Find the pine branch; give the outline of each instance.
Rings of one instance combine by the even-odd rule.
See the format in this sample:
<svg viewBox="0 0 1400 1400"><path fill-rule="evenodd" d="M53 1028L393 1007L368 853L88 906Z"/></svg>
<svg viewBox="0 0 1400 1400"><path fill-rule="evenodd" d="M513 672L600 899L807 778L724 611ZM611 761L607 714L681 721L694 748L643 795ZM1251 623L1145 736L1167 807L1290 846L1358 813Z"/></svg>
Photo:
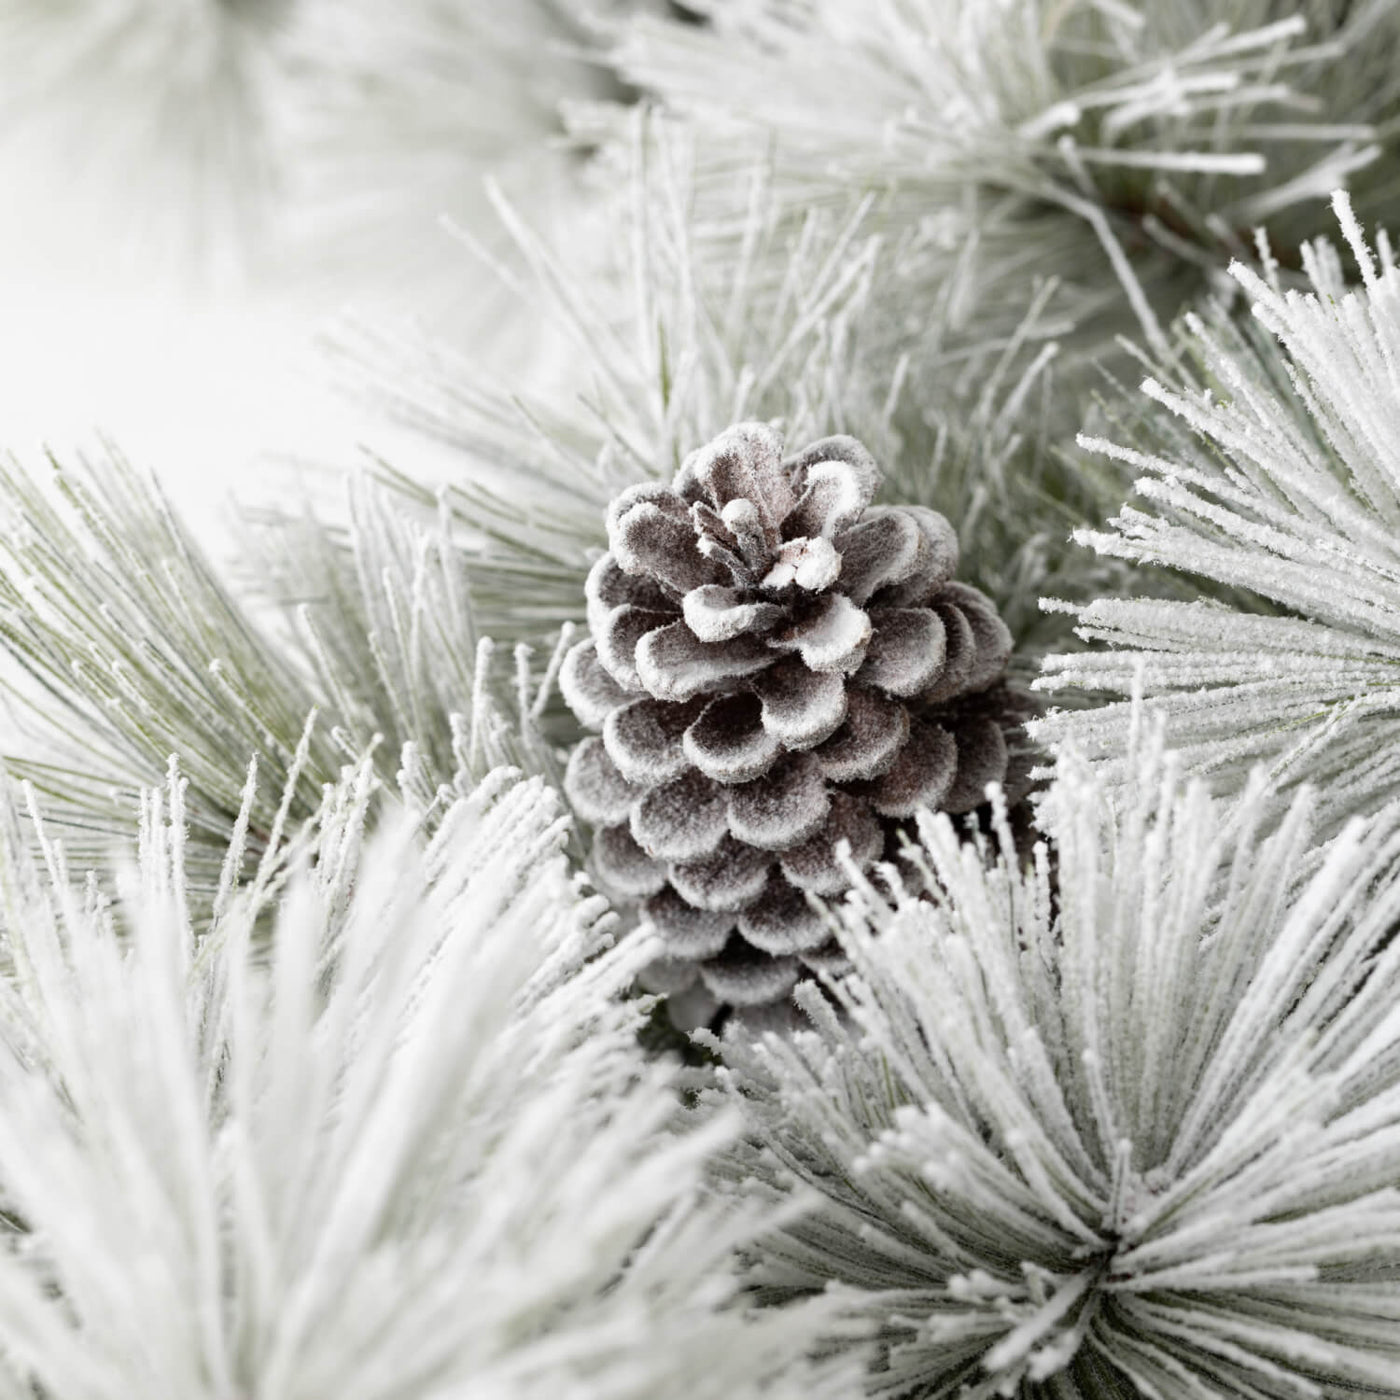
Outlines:
<svg viewBox="0 0 1400 1400"><path fill-rule="evenodd" d="M307 820L320 809L324 785L368 751L392 791L407 787L427 810L503 762L519 763L534 772L553 772L551 749L539 728L542 703L525 657L518 658L515 696L497 696L489 644L479 639L470 601L441 542L386 514L374 492L362 497L353 554L334 549L309 525L280 564L295 573L305 605L301 631L267 629L221 580L154 485L113 453L109 460L55 473L47 487L13 462L0 466L0 502L10 522L0 547L0 638L11 664L0 676L24 724L4 762L34 784L49 817L66 828L84 865L102 865L131 837L142 790L163 781L173 754L190 785L191 879L206 899L217 886L225 844L254 792L246 820L249 847L260 855L282 827Z"/></svg>
<svg viewBox="0 0 1400 1400"><path fill-rule="evenodd" d="M539 657L522 643L514 647L513 670L479 626L479 600L450 519L407 511L393 494L365 478L350 482L348 527L342 532L311 517L249 517L243 566L266 585L270 579L291 615L293 633L313 675L316 692L338 719L343 744L352 751L376 748L382 777L401 783L409 773L417 790L456 789L459 772L472 781L504 763L557 779L558 771L549 737L549 711L564 635Z"/></svg>
<svg viewBox="0 0 1400 1400"><path fill-rule="evenodd" d="M84 862L104 860L113 841L129 837L141 790L163 781L170 756L177 752L193 790L188 812L193 839L206 855L224 845L241 809L247 764L256 754L263 781L249 821L253 842L267 840L284 790L293 821L305 820L319 808L322 783L335 779L341 758L315 718L318 698L307 679L229 593L154 484L112 451L104 460L65 470L55 463L46 483L12 460L0 463L0 504L7 521L0 547L0 638L11 663L2 679L25 726L4 758L11 771L34 782L52 815L91 832L82 851Z"/></svg>
<svg viewBox="0 0 1400 1400"><path fill-rule="evenodd" d="M1235 785L1251 762L1268 761L1282 807L1292 783L1316 782L1333 817L1374 809L1396 790L1400 775L1391 759L1400 643L1395 627L1400 471L1397 429L1400 279L1382 234L1378 269L1342 196L1337 211L1365 280L1364 290L1345 292L1339 259L1323 244L1307 252L1314 293L1303 297L1237 268L1267 337L1246 337L1219 315L1191 322L1199 368L1143 387L1161 409L1142 422L1137 448L1091 438L1082 445L1143 473L1133 487L1141 503L1127 506L1106 531L1083 531L1078 538L1104 555L1161 566L1246 595L1243 604L1109 596L1077 610L1079 633L1107 649L1048 659L1043 687L1146 695L1190 765ZM1039 732L1049 742L1072 740L1088 754L1116 761L1134 720L1128 700L1048 719Z"/></svg>
<svg viewBox="0 0 1400 1400"><path fill-rule="evenodd" d="M1300 796L1269 836L1269 787L1260 775L1234 810L1181 783L1158 738L1130 750L1131 785L1114 790L1077 760L1065 760L1043 810L1046 838L1026 865L1003 816L992 841L966 838L946 816L923 817L904 877L863 884L833 923L856 972L829 987L845 1019L814 993L803 998L814 1029L725 1044L728 1100L744 1106L750 1131L724 1172L738 1195L782 1193L792 1179L820 1193L822 1208L764 1242L752 1280L767 1298L785 1298L839 1281L853 1287L884 1342L871 1393L927 1398L1038 1395L1280 1400L1359 1389L1391 1394L1400 1361L1400 1216L1393 1184L1400 1166L1400 1042L1397 1037L1400 809L1348 829L1315 857L1313 803Z"/></svg>
<svg viewBox="0 0 1400 1400"><path fill-rule="evenodd" d="M560 853L564 823L549 789L501 771L449 808L427 846L402 822L367 840L367 765L330 795L319 824L293 835L290 881L226 890L203 937L186 907L184 782L149 800L149 842L119 894L69 883L60 845L45 839L42 868L30 858L11 803L0 808L1 932L16 975L0 984L0 1187L11 1229L0 1247L0 1391L72 1400L154 1395L332 1395L349 1400L420 1400L446 1395L714 1400L849 1395L851 1367L802 1359L816 1328L836 1323L832 1305L750 1315L739 1304L732 1252L776 1218L764 1210L727 1210L700 1189L704 1160L733 1130L723 1118L679 1136L668 1070L642 1062L634 1042L640 1007L617 998L645 951L635 940L610 951L606 906L579 892ZM257 931L276 922L269 953Z"/></svg>
<svg viewBox="0 0 1400 1400"><path fill-rule="evenodd" d="M1007 5L901 0L871 7L854 0L709 0L705 27L645 15L615 29L612 54L620 72L694 128L707 187L722 187L743 149L771 151L779 201L792 221L812 207L866 193L878 199L875 229L901 245L903 277L885 289L892 317L909 305L958 304L973 341L1011 333L1040 277L1058 282L1057 311L1077 329L1069 344L1081 387L1093 384L1092 362L1115 354L1114 335L1126 331L1162 354L1170 320L1218 282L1227 260L1250 256L1252 228L1267 222L1276 248L1291 259L1314 230L1316 200L1352 181L1367 216L1385 220L1400 212L1389 163L1376 159L1400 119L1400 6L1392 0L1365 3L1172 0L1168 3L1026 0ZM575 120L579 133L594 141L615 129L616 114L592 107Z"/></svg>

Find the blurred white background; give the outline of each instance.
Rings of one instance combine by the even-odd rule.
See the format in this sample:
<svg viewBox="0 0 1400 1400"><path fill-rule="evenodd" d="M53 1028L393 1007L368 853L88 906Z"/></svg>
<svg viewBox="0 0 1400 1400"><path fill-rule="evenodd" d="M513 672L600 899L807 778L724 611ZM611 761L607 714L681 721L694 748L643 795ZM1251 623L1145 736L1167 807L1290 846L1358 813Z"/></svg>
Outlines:
<svg viewBox="0 0 1400 1400"><path fill-rule="evenodd" d="M440 224L447 215L499 250L502 228L483 198L483 176L498 176L538 223L553 227L575 204L574 161L559 149L558 103L612 94L600 70L577 57L587 31L574 0L64 0L0 0L0 447L30 459L42 444L65 456L105 432L130 459L155 469L201 533L222 531L227 491L291 503L290 460L341 468L363 457L357 446L406 443L357 400L334 393L315 339L346 309L391 326L415 325L469 347L513 382L548 358L532 330L515 320L497 282ZM420 446L403 448L415 473L434 470Z"/></svg>
<svg viewBox="0 0 1400 1400"><path fill-rule="evenodd" d="M349 460L357 433L346 405L330 390L312 344L316 320L278 305L274 298L194 299L146 289L85 286L64 263L14 257L0 247L0 443L30 461L48 446L62 458L107 435L130 459L157 472L171 495L202 536L216 543L224 539L229 491L258 496L289 468L279 457Z"/></svg>

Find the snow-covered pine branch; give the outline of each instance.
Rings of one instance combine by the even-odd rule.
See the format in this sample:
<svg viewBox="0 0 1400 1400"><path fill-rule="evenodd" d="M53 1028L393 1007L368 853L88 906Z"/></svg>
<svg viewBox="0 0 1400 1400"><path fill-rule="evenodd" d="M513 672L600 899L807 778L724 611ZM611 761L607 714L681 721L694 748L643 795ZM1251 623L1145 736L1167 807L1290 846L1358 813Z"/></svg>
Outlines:
<svg viewBox="0 0 1400 1400"><path fill-rule="evenodd" d="M641 1059L635 1039L640 1008L617 997L647 950L635 939L610 950L605 904L579 890L560 852L565 819L547 787L500 771L451 807L427 848L406 826L364 840L369 771L330 794L318 825L295 834L292 879L223 890L210 931L198 937L185 902L183 780L148 798L144 858L113 900L101 885L70 882L59 843L47 841L42 866L30 858L7 798L0 842L5 976L0 998L0 1388L7 1400L128 1400L134 1396L367 1400L729 1400L733 1397L847 1397L854 1382L850 1363L804 1360L817 1329L835 1323L834 1304L752 1313L740 1305L731 1252L777 1218L763 1209L728 1209L703 1188L703 1162L735 1126L723 1118L680 1134L668 1071Z"/></svg>
<svg viewBox="0 0 1400 1400"><path fill-rule="evenodd" d="M921 897L868 883L841 910L839 936L856 969L832 988L844 1019L810 991L804 999L815 1029L723 1044L729 1097L748 1113L746 1144L726 1162L732 1190L782 1197L794 1180L821 1194L822 1208L764 1241L751 1278L767 1298L787 1298L837 1281L855 1288L883 1343L870 1394L937 1400L1019 1397L1300 1400L1352 1391L1392 1395L1400 1366L1400 949L1392 935L1400 910L1400 809L1348 827L1311 866L1314 810L1301 795L1270 835L1262 775L1236 811L1179 778L1151 743L1134 746L1131 787L1114 788L1080 760L1064 760L1044 811L1047 840L1025 864L1004 821L994 839L969 842L945 815L920 820Z"/></svg>
<svg viewBox="0 0 1400 1400"><path fill-rule="evenodd" d="M1398 210L1379 147L1400 108L1395 72L1400 43L1400 5L1390 0L1345 5L1323 0L1281 6L1269 0L891 0L707 0L703 28L645 14L618 29L612 54L620 72L695 127L712 183L721 184L744 144L770 153L781 203L794 220L811 207L875 195L878 230L900 246L901 278L884 287L888 316L902 320L912 308L950 307L947 348L1011 333L1040 279L1059 283L1054 309L1075 328L1074 346L1090 358L1111 354L1119 331L1165 349L1165 325L1217 279L1229 258L1250 256L1250 229L1263 222L1290 253L1315 232L1316 201L1353 179L1368 216L1385 219ZM609 114L595 110L576 119L589 134L610 128Z"/></svg>
<svg viewBox="0 0 1400 1400"><path fill-rule="evenodd" d="M1135 447L1091 439L1081 444L1137 470L1136 501L1123 509L1108 530L1082 531L1080 542L1136 565L1161 565L1241 596L1239 603L1106 596L1077 611L1079 634L1107 647L1049 658L1041 685L1048 690L1084 689L1128 696L1137 686L1166 721L1169 740L1193 767L1236 782L1249 763L1268 761L1279 806L1291 782L1314 782L1323 808L1335 818L1374 807L1400 784L1400 487L1400 280L1384 233L1378 237L1379 262L1369 250L1344 195L1335 206L1365 286L1346 292L1338 256L1323 243L1306 250L1312 292L1291 291L1236 267L1267 337L1243 333L1221 315L1190 321L1198 369L1143 386L1161 408L1143 415ZM1127 698L1098 708L1061 712L1042 722L1041 737L1120 764L1134 709Z"/></svg>
<svg viewBox="0 0 1400 1400"><path fill-rule="evenodd" d="M408 520L368 488L360 494L346 548L336 550L319 527L301 522L279 542L292 547L277 563L292 581L298 632L279 626L232 587L167 502L158 484L110 450L104 457L42 472L0 459L0 692L11 709L3 759L11 772L34 783L44 812L62 831L80 867L105 866L134 833L142 790L161 783L174 753L189 785L187 874L196 903L214 894L228 839L249 800L247 835L254 853L276 845L279 831L312 817L343 765L370 751L388 789L431 809L440 785L451 795L505 762L548 775L554 762L539 728L541 689L548 690L548 656L496 656L478 629L457 556L433 521Z"/></svg>

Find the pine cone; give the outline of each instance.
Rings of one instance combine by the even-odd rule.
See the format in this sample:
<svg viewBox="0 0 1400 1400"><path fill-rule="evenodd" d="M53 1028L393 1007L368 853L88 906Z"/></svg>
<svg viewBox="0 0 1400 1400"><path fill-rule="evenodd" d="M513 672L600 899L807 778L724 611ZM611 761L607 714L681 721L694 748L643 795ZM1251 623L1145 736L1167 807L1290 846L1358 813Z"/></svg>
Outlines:
<svg viewBox="0 0 1400 1400"><path fill-rule="evenodd" d="M868 452L851 437L827 437L784 461L781 436L764 424L735 425L686 460L671 486L647 484L624 491L607 513L610 550L595 563L586 586L591 637L569 651L560 677L562 693L582 723L602 733L585 739L570 757L565 788L579 815L596 826L594 862L600 883L611 895L641 902L642 919L658 931L670 955L657 984L674 991L699 978L719 1002L750 1007L784 998L805 968L830 966L840 953L806 895L837 896L850 884L833 850L844 839L862 869L882 856L896 826L922 806L962 813L982 804L986 784L1008 775L1007 730L1022 717L1000 680L1012 647L1009 632L984 594L951 578L958 562L957 537L945 517L922 507L871 507L880 474Z"/></svg>

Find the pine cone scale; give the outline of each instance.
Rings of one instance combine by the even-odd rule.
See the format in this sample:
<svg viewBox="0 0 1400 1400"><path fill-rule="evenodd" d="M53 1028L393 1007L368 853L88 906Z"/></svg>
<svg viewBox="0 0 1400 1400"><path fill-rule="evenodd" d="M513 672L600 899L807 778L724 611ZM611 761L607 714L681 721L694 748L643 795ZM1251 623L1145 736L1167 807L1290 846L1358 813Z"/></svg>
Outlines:
<svg viewBox="0 0 1400 1400"><path fill-rule="evenodd" d="M852 790L866 796L874 810L881 815L899 819L912 817L920 807L940 808L954 783L958 767L958 749L952 735L940 725L919 720L911 722L911 736L887 773L870 783L853 786Z"/></svg>
<svg viewBox="0 0 1400 1400"><path fill-rule="evenodd" d="M669 705L651 698L635 699L628 697L629 702L610 713L603 726L603 740L607 753L626 781L650 788L680 776L689 766L683 747L684 731L698 714L698 707Z"/></svg>
<svg viewBox="0 0 1400 1400"><path fill-rule="evenodd" d="M682 742L686 757L705 775L720 783L744 783L765 773L783 750L780 741L764 724L764 712L757 695L746 691L712 700L696 721L684 733Z"/></svg>
<svg viewBox="0 0 1400 1400"><path fill-rule="evenodd" d="M701 486L714 506L720 513L735 500L751 503L765 531L776 535L780 523L794 508L796 501L789 475L783 471L780 440L762 424L738 424L691 456L682 467L677 486Z"/></svg>
<svg viewBox="0 0 1400 1400"><path fill-rule="evenodd" d="M872 634L871 618L842 594L828 593L803 617L790 628L770 639L770 645L781 650L797 652L804 666L811 672L848 674L858 669L863 662Z"/></svg>
<svg viewBox="0 0 1400 1400"><path fill-rule="evenodd" d="M772 665L773 655L759 638L743 634L723 642L707 642L699 640L682 619L648 632L635 644L635 669L648 693L662 700L683 701L703 693L712 692L728 681L752 675Z"/></svg>
<svg viewBox="0 0 1400 1400"><path fill-rule="evenodd" d="M632 698L600 661L594 641L590 639L569 650L561 668L559 684L576 716L586 727L601 730L609 716Z"/></svg>
<svg viewBox="0 0 1400 1400"><path fill-rule="evenodd" d="M664 865L648 856L635 841L627 824L599 828L594 837L593 860L606 886L631 899L637 899L658 893L666 884L667 870Z"/></svg>
<svg viewBox="0 0 1400 1400"><path fill-rule="evenodd" d="M831 795L817 761L808 754L791 754L778 761L765 775L746 784L729 789L728 811L730 831L736 840L765 851L786 851L811 836L824 822L831 803Z"/></svg>
<svg viewBox="0 0 1400 1400"><path fill-rule="evenodd" d="M844 532L835 542L842 556L841 576L843 588L854 603L864 605L876 591L888 585L904 581L915 573L924 547L924 537L917 523L905 512L886 509Z"/></svg>
<svg viewBox="0 0 1400 1400"><path fill-rule="evenodd" d="M845 718L837 730L813 750L826 778L833 783L847 783L872 779L888 771L909 738L910 724L908 710L901 704L894 703L872 691L853 688L849 693Z"/></svg>
<svg viewBox="0 0 1400 1400"><path fill-rule="evenodd" d="M958 762L954 782L942 800L945 810L956 813L968 811L981 803L987 782L999 779L1007 771L1009 755L1005 736L1000 726L984 718L971 718L956 725L954 731Z"/></svg>
<svg viewBox="0 0 1400 1400"><path fill-rule="evenodd" d="M838 842L847 842L851 859L860 870L867 869L879 856L885 844L885 831L868 804L859 800L848 792L836 792L825 822L807 841L782 854L779 863L784 876L796 888L819 895L833 895L848 887L848 875L836 853Z"/></svg>
<svg viewBox="0 0 1400 1400"><path fill-rule="evenodd" d="M667 613L671 601L660 585L646 575L632 575L623 570L612 553L606 553L591 567L585 583L585 596L589 627L596 637L603 620L618 606L633 606L647 611Z"/></svg>
<svg viewBox="0 0 1400 1400"><path fill-rule="evenodd" d="M729 807L717 786L693 768L678 778L649 790L630 809L630 829L639 846L653 858L671 861L695 860L714 853L731 826Z"/></svg>
<svg viewBox="0 0 1400 1400"><path fill-rule="evenodd" d="M644 637L671 624L670 613L624 604L609 612L596 638L596 648L599 661L625 691L637 694L647 693L647 688L637 668L636 655L638 646Z"/></svg>
<svg viewBox="0 0 1400 1400"><path fill-rule="evenodd" d="M680 597L696 587L724 582L724 570L699 550L688 518L679 519L658 507L654 501L643 501L636 504L620 518L612 549L625 572L647 574Z"/></svg>
<svg viewBox="0 0 1400 1400"><path fill-rule="evenodd" d="M761 894L767 882L772 861L771 854L726 835L714 854L692 861L676 863L669 867L669 881L683 899L697 909L714 912L736 912L754 902Z"/></svg>
<svg viewBox="0 0 1400 1400"><path fill-rule="evenodd" d="M785 748L797 750L815 747L836 732L847 716L848 694L843 677L835 673L812 673L794 658L780 663L755 679L753 689L760 702L762 724Z"/></svg>
<svg viewBox="0 0 1400 1400"><path fill-rule="evenodd" d="M822 915L810 905L802 891L784 879L771 879L761 897L739 914L737 924L738 932L748 945L772 956L786 956L808 952L822 945L831 935Z"/></svg>
<svg viewBox="0 0 1400 1400"><path fill-rule="evenodd" d="M1010 633L989 599L975 589L965 584L951 582L944 587L944 594L968 622L974 638L976 662L962 689L969 691L981 690L990 685L1001 675L1011 655L1013 643Z"/></svg>
<svg viewBox="0 0 1400 1400"><path fill-rule="evenodd" d="M912 698L934 685L944 669L947 653L946 630L936 612L929 608L873 610L871 614L875 635L865 661L857 675L863 683L898 698Z"/></svg>
<svg viewBox="0 0 1400 1400"><path fill-rule="evenodd" d="M571 754L565 775L565 788L572 804L582 817L597 826L618 825L628 820L634 804L647 790L628 782L611 759L601 739L591 736L580 743Z"/></svg>
<svg viewBox="0 0 1400 1400"><path fill-rule="evenodd" d="M968 688L976 666L977 640L969 621L960 609L947 602L936 602L933 607L943 625L945 642L945 657L942 675L921 697L925 704L935 704L955 697Z"/></svg>
<svg viewBox="0 0 1400 1400"><path fill-rule="evenodd" d="M720 955L699 965L701 978L710 992L722 1003L738 1007L759 1006L769 1004L787 995L797 982L802 967L796 959L789 957L769 957L735 934Z"/></svg>
<svg viewBox="0 0 1400 1400"><path fill-rule="evenodd" d="M782 609L771 603L746 601L739 590L721 585L708 585L689 591L683 601L683 617L686 625L701 642L715 643L728 641L744 633L759 631L776 624L782 617Z"/></svg>
<svg viewBox="0 0 1400 1400"><path fill-rule="evenodd" d="M647 899L643 907L644 914L651 925L660 935L671 957L691 962L717 956L729 941L735 923L731 915L697 909L679 896L673 887L667 885L663 890Z"/></svg>

